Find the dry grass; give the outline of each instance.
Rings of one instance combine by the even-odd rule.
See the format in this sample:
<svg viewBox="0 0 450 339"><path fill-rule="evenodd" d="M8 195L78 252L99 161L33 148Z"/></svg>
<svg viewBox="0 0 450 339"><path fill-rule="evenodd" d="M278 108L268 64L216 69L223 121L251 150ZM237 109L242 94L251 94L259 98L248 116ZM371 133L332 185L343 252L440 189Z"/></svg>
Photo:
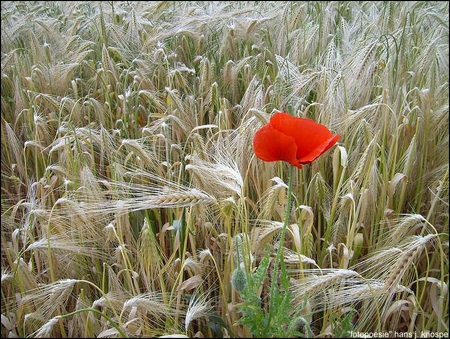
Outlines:
<svg viewBox="0 0 450 339"><path fill-rule="evenodd" d="M240 322L243 285L261 281L254 295L263 308L268 308L274 259L288 201L292 201L290 220L286 233L284 259L288 269L294 324L277 324L286 335L347 336L352 332L449 333L448 233L449 132L448 115L448 2L12 2L2 1L1 181L2 197L2 337L256 337L252 324ZM288 200L288 164L262 162L253 155L252 136L278 110L313 119L341 135L338 145L308 166L294 172L293 198Z"/></svg>

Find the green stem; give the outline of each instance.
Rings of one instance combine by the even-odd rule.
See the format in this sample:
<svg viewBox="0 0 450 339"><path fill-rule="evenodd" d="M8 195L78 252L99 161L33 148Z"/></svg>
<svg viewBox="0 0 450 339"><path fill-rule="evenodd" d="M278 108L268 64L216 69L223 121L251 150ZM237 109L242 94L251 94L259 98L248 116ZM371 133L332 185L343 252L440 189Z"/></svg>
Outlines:
<svg viewBox="0 0 450 339"><path fill-rule="evenodd" d="M88 308L83 308L85 309L80 309L64 315L60 315L56 317L59 318L64 318L83 312L92 312L97 314L105 318L118 332L123 338L127 338L127 336L124 331L122 331L120 327L108 316L102 312L96 309Z"/></svg>
<svg viewBox="0 0 450 339"><path fill-rule="evenodd" d="M286 231L290 219L292 198L293 174L293 166L289 166L289 172L288 177L289 181L288 183L287 200L284 219L284 223L282 228L281 235L274 264L273 278L272 281L270 293L270 300L269 317L268 321L267 326L270 326L270 319L273 313L276 312L275 298L276 290L278 287L278 273L279 265L284 266L284 243Z"/></svg>

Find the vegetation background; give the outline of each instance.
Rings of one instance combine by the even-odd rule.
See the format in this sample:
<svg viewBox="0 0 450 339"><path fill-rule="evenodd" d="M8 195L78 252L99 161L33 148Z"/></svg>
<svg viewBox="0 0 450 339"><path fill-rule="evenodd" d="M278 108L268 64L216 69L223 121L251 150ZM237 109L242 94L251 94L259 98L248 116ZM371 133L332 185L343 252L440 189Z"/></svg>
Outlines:
<svg viewBox="0 0 450 339"><path fill-rule="evenodd" d="M449 4L443 1L254 1L140 1L2 1L1 48L2 52L1 109L1 337L347 337L376 332L408 336L441 335L449 331L448 295L449 69ZM278 110L313 119L342 135L337 145L311 164L294 170L292 200L287 197L288 163L266 163L253 156L252 135ZM272 272L287 202L293 202L284 245L283 271ZM272 279L280 274L279 286L273 289Z"/></svg>

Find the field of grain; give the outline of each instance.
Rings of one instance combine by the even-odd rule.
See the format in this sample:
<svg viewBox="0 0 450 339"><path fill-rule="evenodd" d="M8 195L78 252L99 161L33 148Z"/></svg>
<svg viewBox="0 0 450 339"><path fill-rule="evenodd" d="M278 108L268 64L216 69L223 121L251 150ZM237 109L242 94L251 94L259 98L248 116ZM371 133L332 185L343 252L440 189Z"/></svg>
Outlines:
<svg viewBox="0 0 450 339"><path fill-rule="evenodd" d="M441 1L376 2L324 1L140 1L2 1L1 158L1 338L203 337L216 338L355 337L441 337L449 333L449 3ZM284 161L265 162L254 155L253 136L277 111L313 120L341 137L336 144L311 163L297 169Z"/></svg>

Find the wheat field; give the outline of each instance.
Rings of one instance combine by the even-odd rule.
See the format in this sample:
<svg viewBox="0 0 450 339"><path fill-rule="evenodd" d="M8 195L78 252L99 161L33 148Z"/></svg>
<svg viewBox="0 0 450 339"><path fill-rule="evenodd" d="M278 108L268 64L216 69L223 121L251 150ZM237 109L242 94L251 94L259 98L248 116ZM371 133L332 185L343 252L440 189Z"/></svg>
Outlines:
<svg viewBox="0 0 450 339"><path fill-rule="evenodd" d="M1 160L1 338L188 337L264 338L277 337L449 337L449 304L449 3L441 1L376 2L324 1L221 1L140 1L2 1ZM287 162L263 162L254 155L251 139L276 111L309 118L342 135L336 145L311 164L292 170ZM285 229L284 243L279 239Z"/></svg>

